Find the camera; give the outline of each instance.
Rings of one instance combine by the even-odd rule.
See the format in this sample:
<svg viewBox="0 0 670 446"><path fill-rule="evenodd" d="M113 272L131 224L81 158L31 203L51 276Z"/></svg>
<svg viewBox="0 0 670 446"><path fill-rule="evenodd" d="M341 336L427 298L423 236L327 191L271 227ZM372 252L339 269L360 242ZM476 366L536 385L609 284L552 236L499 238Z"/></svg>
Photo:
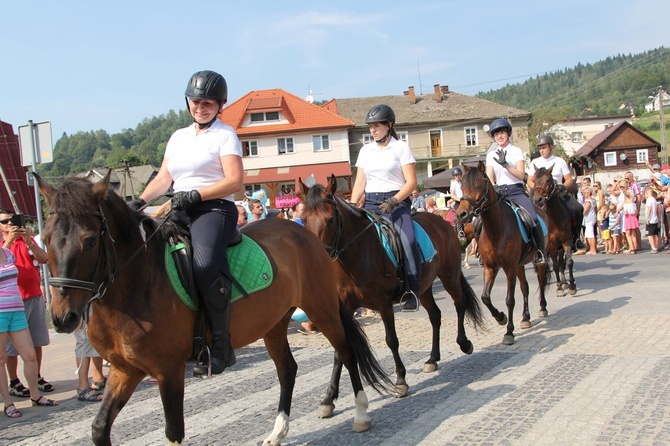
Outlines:
<svg viewBox="0 0 670 446"><path fill-rule="evenodd" d="M27 219L25 215L21 214L15 214L11 216L10 220L10 224L14 226L21 227L25 227Z"/></svg>

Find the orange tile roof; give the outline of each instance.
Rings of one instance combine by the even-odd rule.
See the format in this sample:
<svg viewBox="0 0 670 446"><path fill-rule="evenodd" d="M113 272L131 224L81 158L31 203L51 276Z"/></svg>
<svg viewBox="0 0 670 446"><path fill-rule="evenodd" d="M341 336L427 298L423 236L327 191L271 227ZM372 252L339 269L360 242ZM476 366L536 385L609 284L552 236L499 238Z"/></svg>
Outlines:
<svg viewBox="0 0 670 446"><path fill-rule="evenodd" d="M245 137L292 133L307 131L333 129L346 129L354 127L354 122L340 116L335 112L308 102L282 89L271 89L251 91L222 110L219 115L221 120L234 128L240 137ZM249 127L241 127L245 116L252 111L256 112L263 111L281 111L282 115L288 119L289 123L260 125L256 124Z"/></svg>

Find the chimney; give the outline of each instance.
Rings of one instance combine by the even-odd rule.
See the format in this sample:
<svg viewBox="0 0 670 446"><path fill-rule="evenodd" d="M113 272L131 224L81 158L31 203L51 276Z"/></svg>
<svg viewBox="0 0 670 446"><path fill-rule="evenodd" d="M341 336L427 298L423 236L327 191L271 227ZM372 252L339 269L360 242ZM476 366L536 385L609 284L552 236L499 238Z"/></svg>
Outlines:
<svg viewBox="0 0 670 446"><path fill-rule="evenodd" d="M410 104L414 104L416 103L416 99L414 86L409 86L407 91L404 92L404 95L409 96Z"/></svg>
<svg viewBox="0 0 670 446"><path fill-rule="evenodd" d="M449 93L449 87L447 86L440 86L442 95L445 95Z"/></svg>
<svg viewBox="0 0 670 446"><path fill-rule="evenodd" d="M442 95L439 83L434 85L434 90L435 98L438 103L441 103L442 101Z"/></svg>

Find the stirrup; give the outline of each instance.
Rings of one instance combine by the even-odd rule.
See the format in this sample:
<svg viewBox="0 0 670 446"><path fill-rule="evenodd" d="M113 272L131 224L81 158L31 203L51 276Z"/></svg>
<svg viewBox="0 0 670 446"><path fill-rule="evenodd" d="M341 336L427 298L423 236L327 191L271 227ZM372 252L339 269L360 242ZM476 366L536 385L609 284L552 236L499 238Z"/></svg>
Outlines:
<svg viewBox="0 0 670 446"><path fill-rule="evenodd" d="M419 299L413 291L409 290L402 295L400 299L400 310L403 312L414 312L419 311ZM413 300L417 305L413 308L406 308L407 304ZM406 299L403 298L408 295L410 296Z"/></svg>
<svg viewBox="0 0 670 446"><path fill-rule="evenodd" d="M539 265L546 264L547 262L547 260L546 255L537 250L536 255L534 262L535 265Z"/></svg>
<svg viewBox="0 0 670 446"><path fill-rule="evenodd" d="M194 367L194 376L203 379L212 379L211 353L209 348L206 344L205 346L198 355L196 365L195 367L201 366L205 365L201 360L203 354L206 354L208 360L207 369L207 373L206 375L195 372L195 368Z"/></svg>

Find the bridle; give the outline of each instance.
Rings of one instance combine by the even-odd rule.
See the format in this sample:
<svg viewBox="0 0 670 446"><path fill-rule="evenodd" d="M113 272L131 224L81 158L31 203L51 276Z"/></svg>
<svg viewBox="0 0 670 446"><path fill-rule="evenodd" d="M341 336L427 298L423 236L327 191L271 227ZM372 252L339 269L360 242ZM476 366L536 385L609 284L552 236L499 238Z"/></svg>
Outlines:
<svg viewBox="0 0 670 446"><path fill-rule="evenodd" d="M339 246L342 241L342 215L338 208L336 200L328 198L321 198L320 202L327 204L332 205L335 213L335 219L337 223L333 240L332 245L330 245L323 243L324 247L328 252L332 260L337 260L340 254L350 247L354 242L370 228L374 226L374 222L372 221L345 244L341 247Z"/></svg>
<svg viewBox="0 0 670 446"><path fill-rule="evenodd" d="M501 198L500 194L496 193L496 200L489 205L485 207L490 198L488 197L491 185L490 181L485 181L485 189L483 194L477 201L465 195L462 196L461 199L469 203L473 208L473 214L478 217L480 214L489 210L495 206L499 202Z"/></svg>
<svg viewBox="0 0 670 446"><path fill-rule="evenodd" d="M559 189L555 180L552 175L547 182L548 186L546 189L544 188L539 189L536 185L534 192L538 190L544 193L538 196L544 203L537 203L542 206L547 204L549 200L559 192Z"/></svg>
<svg viewBox="0 0 670 446"><path fill-rule="evenodd" d="M88 306L94 301L102 298L111 284L117 279L120 274L134 259L143 249L146 249L148 242L158 233L160 228L172 215L174 211L169 211L162 222L158 226L149 237L145 239L138 249L134 251L120 268L117 267L117 258L115 246L115 241L112 237L102 208L99 204L97 213L92 211L87 213L100 219L100 229L99 238L101 245L100 251L96 259L95 267L92 276L97 277L101 261L104 257L104 269L103 280L97 282L64 277L54 277L48 278L48 285L59 288L69 288L80 289L92 292L93 294L86 304ZM51 210L50 215L61 213L56 210ZM85 314L89 314L87 310Z"/></svg>

